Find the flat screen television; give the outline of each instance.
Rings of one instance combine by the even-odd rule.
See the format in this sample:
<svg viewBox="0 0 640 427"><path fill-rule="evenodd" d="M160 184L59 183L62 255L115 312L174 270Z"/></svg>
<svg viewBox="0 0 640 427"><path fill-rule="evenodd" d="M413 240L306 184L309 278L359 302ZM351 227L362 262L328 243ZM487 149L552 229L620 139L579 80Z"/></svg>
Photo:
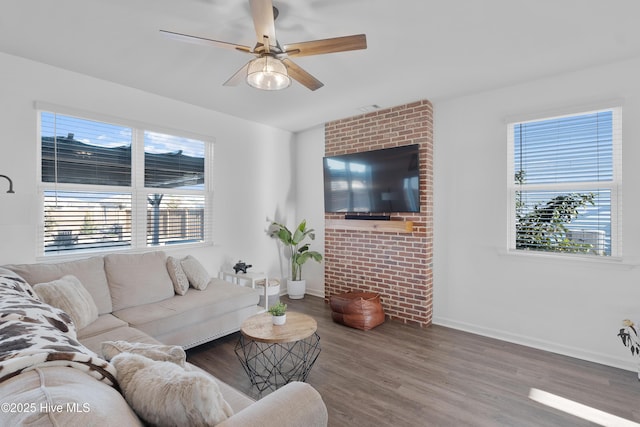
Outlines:
<svg viewBox="0 0 640 427"><path fill-rule="evenodd" d="M336 213L377 213L420 212L419 195L419 145L412 145L334 156L323 157L325 212Z"/></svg>

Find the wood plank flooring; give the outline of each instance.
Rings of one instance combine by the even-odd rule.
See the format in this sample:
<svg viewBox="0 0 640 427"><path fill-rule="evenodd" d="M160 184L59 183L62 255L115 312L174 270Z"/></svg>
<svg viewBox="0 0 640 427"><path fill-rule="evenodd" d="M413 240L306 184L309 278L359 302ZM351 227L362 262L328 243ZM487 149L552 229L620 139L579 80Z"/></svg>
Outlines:
<svg viewBox="0 0 640 427"><path fill-rule="evenodd" d="M370 331L361 331L332 323L329 306L320 298L307 296L302 300L281 299L289 305L289 309L309 314L317 320L322 350L307 380L321 393L328 410L330 427L361 426L592 426L597 424L531 400L528 395L533 387L640 424L640 384L635 373L438 326L421 329L390 321ZM256 396L247 376L236 357L234 347L239 337L238 333L188 350L188 360L249 395Z"/></svg>

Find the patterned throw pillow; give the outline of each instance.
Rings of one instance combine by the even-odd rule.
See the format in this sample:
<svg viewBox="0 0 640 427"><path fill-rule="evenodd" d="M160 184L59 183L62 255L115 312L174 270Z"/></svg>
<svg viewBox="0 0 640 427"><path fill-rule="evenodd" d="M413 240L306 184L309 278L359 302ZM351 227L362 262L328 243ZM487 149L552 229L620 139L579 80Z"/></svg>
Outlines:
<svg viewBox="0 0 640 427"><path fill-rule="evenodd" d="M182 267L180 260L172 256L168 256L167 261L167 269L173 283L174 289L176 294L181 295L185 295L188 290L189 286L189 281Z"/></svg>
<svg viewBox="0 0 640 427"><path fill-rule="evenodd" d="M181 260L181 264L183 269L185 273L188 278L190 285L196 289L200 290L204 290L208 285L211 279L211 278L206 270L197 259L191 256L188 256Z"/></svg>

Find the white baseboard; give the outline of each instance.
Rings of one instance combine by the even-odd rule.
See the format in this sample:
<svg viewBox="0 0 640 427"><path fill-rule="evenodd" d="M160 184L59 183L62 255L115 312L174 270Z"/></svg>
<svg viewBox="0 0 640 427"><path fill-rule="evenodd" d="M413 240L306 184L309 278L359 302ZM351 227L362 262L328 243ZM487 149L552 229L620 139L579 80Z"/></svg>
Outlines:
<svg viewBox="0 0 640 427"><path fill-rule="evenodd" d="M305 295L309 295L317 297L323 298L326 296L325 295L324 291L320 291L312 289L307 288L306 291ZM285 288L283 291L282 287L279 295L282 296L287 295L287 292Z"/></svg>
<svg viewBox="0 0 640 427"><path fill-rule="evenodd" d="M626 370L638 372L638 365L631 360L618 358L603 354L587 351L577 348L537 339L526 336L489 328L479 327L479 326L441 317L435 317L431 320L433 324L476 334L534 348L588 361Z"/></svg>
<svg viewBox="0 0 640 427"><path fill-rule="evenodd" d="M307 290L306 294L317 297L324 298L325 296L325 295L324 291L320 291L313 289L307 289Z"/></svg>

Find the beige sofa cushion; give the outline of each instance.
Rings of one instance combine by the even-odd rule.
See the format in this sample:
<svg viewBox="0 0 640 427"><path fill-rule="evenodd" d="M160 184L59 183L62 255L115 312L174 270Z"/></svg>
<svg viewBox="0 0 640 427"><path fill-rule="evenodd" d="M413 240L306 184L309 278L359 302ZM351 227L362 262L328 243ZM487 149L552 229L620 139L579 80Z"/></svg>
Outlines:
<svg viewBox="0 0 640 427"><path fill-rule="evenodd" d="M209 286L203 291L191 289L183 296L172 298L140 307L132 307L112 313L133 327L137 328L152 336L159 336L174 330L188 328L192 325L196 325L203 322L246 307L256 306L259 300L259 292L251 288L235 285L217 278L212 278Z"/></svg>
<svg viewBox="0 0 640 427"><path fill-rule="evenodd" d="M119 319L111 314L104 314L97 317L99 318L81 330L77 331L77 336L79 340L100 334L117 328L124 327L128 326L128 324L120 319Z"/></svg>
<svg viewBox="0 0 640 427"><path fill-rule="evenodd" d="M20 264L6 265L5 267L15 272L32 285L39 283L50 282L66 275L72 275L78 278L91 295L93 300L98 308L98 314L104 314L112 312L112 308L111 297L107 280L104 269L104 264L103 257L93 257L85 259L56 263Z"/></svg>
<svg viewBox="0 0 640 427"><path fill-rule="evenodd" d="M0 425L5 426L31 425L36 426L111 426L115 427L142 426L141 422L117 390L77 369L59 366L40 368L25 372L2 383L0 390L0 401L4 404L15 405L26 409L19 411L0 411ZM46 413L40 410L41 405L55 406L62 405L64 411L53 411ZM72 411L67 410L68 403Z"/></svg>
<svg viewBox="0 0 640 427"><path fill-rule="evenodd" d="M75 325L78 330L84 328L98 319L98 309L90 294L77 278L71 275L68 275L50 282L34 284L33 288L41 300L50 305L58 308L64 311L71 316Z"/></svg>
<svg viewBox="0 0 640 427"><path fill-rule="evenodd" d="M80 342L95 353L99 355L102 351L102 342L109 341L124 340L130 342L143 342L153 344L159 344L161 343L140 330L126 326L116 328L99 334L79 339Z"/></svg>
<svg viewBox="0 0 640 427"><path fill-rule="evenodd" d="M196 426L215 425L233 415L232 409L224 399L215 380L211 376L195 371L188 371L173 363L165 361L155 361L140 355L128 353L121 353L113 358L112 362L116 368L118 382L126 400L141 418L152 425L165 426Z"/></svg>
<svg viewBox="0 0 640 427"><path fill-rule="evenodd" d="M162 301L175 295L173 284L166 268L166 254L160 251L137 254L109 254L104 257L105 270L111 295L113 312L131 307Z"/></svg>

